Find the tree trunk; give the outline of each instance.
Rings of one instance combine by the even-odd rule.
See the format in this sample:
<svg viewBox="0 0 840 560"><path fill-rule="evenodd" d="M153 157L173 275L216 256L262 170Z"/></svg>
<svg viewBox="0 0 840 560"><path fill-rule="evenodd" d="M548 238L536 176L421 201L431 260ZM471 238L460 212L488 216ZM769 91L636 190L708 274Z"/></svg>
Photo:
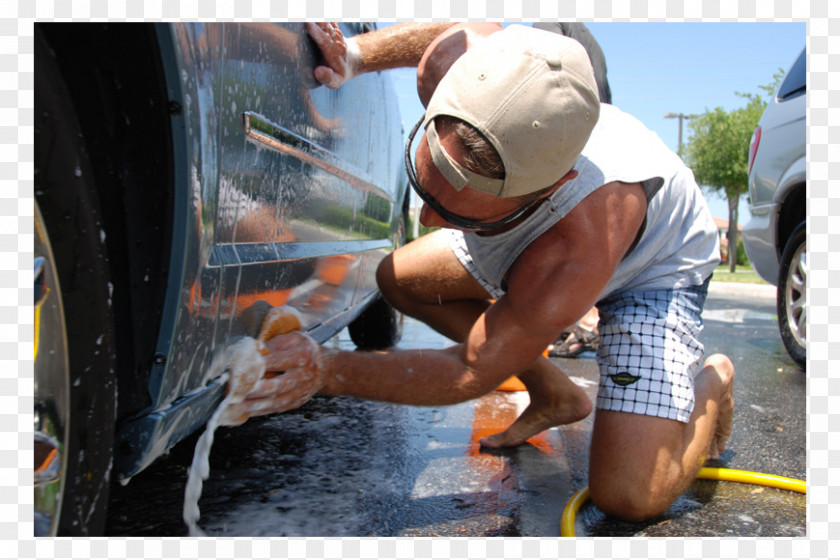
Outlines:
<svg viewBox="0 0 840 560"><path fill-rule="evenodd" d="M730 272L734 273L736 269L738 240L738 206L740 195L732 196L728 194L729 216L729 223L727 236L728 240L728 257Z"/></svg>

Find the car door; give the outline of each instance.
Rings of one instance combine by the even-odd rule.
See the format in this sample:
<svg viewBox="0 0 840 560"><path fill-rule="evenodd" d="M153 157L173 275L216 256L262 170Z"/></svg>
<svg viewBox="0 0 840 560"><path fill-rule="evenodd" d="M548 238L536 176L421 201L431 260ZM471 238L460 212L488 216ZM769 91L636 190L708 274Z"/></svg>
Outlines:
<svg viewBox="0 0 840 560"><path fill-rule="evenodd" d="M289 304L301 312L303 328L321 342L342 328L376 293L374 274L377 263L395 246L405 189L400 163L401 130L396 99L383 73L363 75L335 90L319 87L311 75L319 53L301 24L243 23L207 24L196 22L158 26L173 118L172 140L175 157L176 208L168 294L149 386L151 406L121 425L119 437L122 450L115 469L122 476L131 476L172 445L202 425L224 393L219 360L230 343L247 334L255 335L266 308ZM365 31L364 25L340 24L346 36Z"/></svg>

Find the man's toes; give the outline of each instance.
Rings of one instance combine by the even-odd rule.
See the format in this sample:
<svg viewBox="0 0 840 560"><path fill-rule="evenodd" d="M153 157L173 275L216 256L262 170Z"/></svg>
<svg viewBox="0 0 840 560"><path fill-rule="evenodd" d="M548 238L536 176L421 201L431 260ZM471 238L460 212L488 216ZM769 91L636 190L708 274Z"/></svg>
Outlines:
<svg viewBox="0 0 840 560"><path fill-rule="evenodd" d="M509 430L480 439L481 446L489 448L494 448L511 447L519 445L524 442L527 438L522 438L512 434L510 428Z"/></svg>

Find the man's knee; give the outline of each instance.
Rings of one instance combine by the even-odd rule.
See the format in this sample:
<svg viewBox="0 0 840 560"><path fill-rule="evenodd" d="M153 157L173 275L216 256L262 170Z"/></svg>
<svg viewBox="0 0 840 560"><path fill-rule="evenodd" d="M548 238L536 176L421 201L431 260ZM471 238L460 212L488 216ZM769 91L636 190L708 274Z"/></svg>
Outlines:
<svg viewBox="0 0 840 560"><path fill-rule="evenodd" d="M590 485L590 499L600 510L609 515L628 521L641 521L657 517L665 511L673 501L671 494L639 485L629 484L618 477L608 482L600 481Z"/></svg>
<svg viewBox="0 0 840 560"><path fill-rule="evenodd" d="M734 366L731 360L725 355L718 353L707 357L704 363L704 367L712 367L721 374L726 377L730 377L734 376Z"/></svg>
<svg viewBox="0 0 840 560"><path fill-rule="evenodd" d="M636 521L656 517L666 510L682 491L686 481L686 475L681 464L681 446L685 425L679 421L628 413L599 410L596 415L592 441L589 476L590 498L595 505L607 514L631 521Z"/></svg>
<svg viewBox="0 0 840 560"><path fill-rule="evenodd" d="M380 290L390 289L395 283L395 276L393 258L393 252L381 260L376 269L376 278L377 284Z"/></svg>
<svg viewBox="0 0 840 560"><path fill-rule="evenodd" d="M376 282L381 294L390 304L399 310L404 312L402 300L405 296L401 293L395 271L393 257L393 252L381 260L376 271Z"/></svg>
<svg viewBox="0 0 840 560"><path fill-rule="evenodd" d="M417 285L417 279L413 277L413 270L406 271L404 266L399 272L395 264L395 253L391 253L380 262L376 271L376 281L380 292L387 302L400 312L413 316L417 305L423 303L422 296L412 287Z"/></svg>

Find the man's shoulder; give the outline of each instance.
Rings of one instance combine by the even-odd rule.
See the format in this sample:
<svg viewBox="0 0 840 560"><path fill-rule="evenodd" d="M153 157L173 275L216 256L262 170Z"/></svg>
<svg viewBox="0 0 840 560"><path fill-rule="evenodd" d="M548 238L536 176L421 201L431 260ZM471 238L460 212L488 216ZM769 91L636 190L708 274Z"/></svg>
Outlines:
<svg viewBox="0 0 840 560"><path fill-rule="evenodd" d="M664 177L670 175L684 165L678 156L663 142L661 138L636 117L612 105L602 104L598 122L581 154L581 166L589 163L604 171L605 182L623 177L636 177L640 180L656 176Z"/></svg>
<svg viewBox="0 0 840 560"><path fill-rule="evenodd" d="M605 103L601 103L600 107L598 123L596 127L607 127L611 129L621 128L632 132L641 129L651 132L642 121L630 113L626 112L614 105Z"/></svg>
<svg viewBox="0 0 840 560"><path fill-rule="evenodd" d="M594 255L611 239L617 241L617 236L633 238L637 235L638 224L644 217L647 204L644 186L638 182L610 181L589 193L561 219L552 224L546 231L532 242L524 251L538 259L546 259L550 261L565 261L572 257L580 258L584 256L588 259Z"/></svg>

